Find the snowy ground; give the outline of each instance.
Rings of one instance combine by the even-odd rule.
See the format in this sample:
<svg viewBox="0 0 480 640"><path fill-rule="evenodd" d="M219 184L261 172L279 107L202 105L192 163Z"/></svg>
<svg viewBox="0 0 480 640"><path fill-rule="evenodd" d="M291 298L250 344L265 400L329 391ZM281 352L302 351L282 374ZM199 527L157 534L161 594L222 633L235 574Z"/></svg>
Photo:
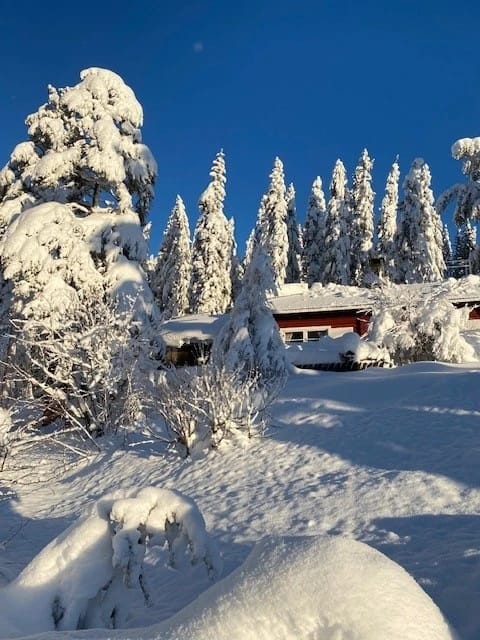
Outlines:
<svg viewBox="0 0 480 640"><path fill-rule="evenodd" d="M326 533L354 538L373 546L406 569L437 604L463 640L480 638L480 488L479 365L448 366L434 363L423 363L395 369L373 369L352 373L321 373L304 371L292 376L273 410L273 424L267 436L253 441L247 448L225 446L220 452L189 462L164 453L157 443L139 442L119 450L109 446L92 461L53 478L49 459L37 460L36 469L0 474L0 565L0 581L7 582L18 574L45 544L70 525L89 502L114 489L154 485L178 489L196 501L224 557L224 576L242 564L255 542L267 535L308 536ZM186 582L179 571L153 571L163 558L153 555L149 558L154 605L145 610L140 607L128 625L144 628L176 613L210 585L199 567L190 570ZM145 629L134 637L156 637ZM99 638L98 632L88 632L82 637Z"/></svg>

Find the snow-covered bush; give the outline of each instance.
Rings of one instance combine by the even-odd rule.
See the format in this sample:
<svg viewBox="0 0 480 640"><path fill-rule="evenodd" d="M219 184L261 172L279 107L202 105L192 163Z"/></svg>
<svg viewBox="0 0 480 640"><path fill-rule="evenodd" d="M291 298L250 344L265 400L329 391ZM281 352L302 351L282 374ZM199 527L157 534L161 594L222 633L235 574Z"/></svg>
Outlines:
<svg viewBox="0 0 480 640"><path fill-rule="evenodd" d="M168 547L170 567L181 566L185 557L193 564L202 563L213 580L220 572L222 563L216 548L208 536L202 515L193 501L176 491L150 487L107 496L95 503L86 514L46 546L26 567L15 580L0 590L0 602L1 636L10 638L45 631L68 630L103 627L114 628L125 626L133 603L138 596L146 604L157 595L149 592L144 576L144 555L149 546Z"/></svg>
<svg viewBox="0 0 480 640"><path fill-rule="evenodd" d="M209 448L217 448L224 438L249 438L264 429L267 417L267 400L259 385L258 380L253 372L246 377L240 370L231 371L219 366L213 361L195 368L189 367L168 370L160 378L155 405L164 418L167 430L172 441L181 446L187 456L194 451Z"/></svg>
<svg viewBox="0 0 480 640"><path fill-rule="evenodd" d="M64 311L61 326L51 317L13 322L12 340L17 342L17 355L7 365L11 372L11 378L19 380L32 389L32 402L41 407L45 422L49 423L60 419L59 428L68 427L88 436L97 436L114 431L121 426L132 403L132 397L139 395L146 376L148 365L149 345L139 331L134 315L134 302L127 303L123 310L103 296L95 300L89 298L77 302Z"/></svg>
<svg viewBox="0 0 480 640"><path fill-rule="evenodd" d="M3 470L4 463L10 449L13 436L12 430L13 424L11 413L10 411L4 408L0 407L0 471Z"/></svg>
<svg viewBox="0 0 480 640"><path fill-rule="evenodd" d="M371 341L388 349L395 363L400 364L416 361L434 360L457 363L475 360L473 347L467 343L461 333L468 319L469 311L467 307L457 308L450 302L446 291L442 289L430 294L426 293L425 289L412 286L406 287L392 287L385 289L374 307L369 332L369 337Z"/></svg>

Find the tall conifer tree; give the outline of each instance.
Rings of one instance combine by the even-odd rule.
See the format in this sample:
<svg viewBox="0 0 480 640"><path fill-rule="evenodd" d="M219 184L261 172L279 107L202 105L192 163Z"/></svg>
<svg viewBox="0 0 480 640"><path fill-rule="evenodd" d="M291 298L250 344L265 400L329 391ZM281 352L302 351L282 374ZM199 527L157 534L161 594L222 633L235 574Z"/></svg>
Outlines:
<svg viewBox="0 0 480 640"><path fill-rule="evenodd" d="M274 277L274 283L277 288L285 283L288 260L288 243L286 191L282 161L277 156L270 176L270 186L262 198L257 217L256 227L248 242L246 268L251 260L259 244L264 247L264 252L270 264Z"/></svg>
<svg viewBox="0 0 480 640"><path fill-rule="evenodd" d="M288 255L288 259L286 271L286 283L293 283L300 282L302 274L301 256L302 252L301 235L300 227L297 220L296 211L296 202L294 185L290 184L286 192L287 214Z"/></svg>
<svg viewBox="0 0 480 640"><path fill-rule="evenodd" d="M327 212L324 194L322 187L322 181L320 177L316 177L313 183L307 206L307 213L303 233L303 254L302 259L304 272L304 276L309 286L316 282L322 282L324 273L325 233L326 218Z"/></svg>
<svg viewBox="0 0 480 640"><path fill-rule="evenodd" d="M188 312L189 304L188 294L191 275L191 255L189 223L182 198L178 194L175 203L168 220L159 251L151 281L152 289L162 314L163 320L183 315Z"/></svg>
<svg viewBox="0 0 480 640"><path fill-rule="evenodd" d="M346 285L350 284L350 251L349 228L350 218L349 195L345 168L341 160L337 160L333 172L330 187L330 197L327 208L323 281Z"/></svg>
<svg viewBox="0 0 480 640"><path fill-rule="evenodd" d="M444 277L445 269L442 247L442 226L440 218L434 206L434 197L430 186L431 177L428 165L422 159L418 158L413 163L403 185L404 196L400 205L401 216L396 236L396 243L398 258L397 281L405 283L426 282L440 280Z"/></svg>
<svg viewBox="0 0 480 640"><path fill-rule="evenodd" d="M399 178L400 173L397 159L393 164L387 178L385 194L382 200L377 235L378 233L377 253L383 264L383 275L387 280L392 281L395 279L395 235L397 228L397 217L399 196L398 191Z"/></svg>
<svg viewBox="0 0 480 640"><path fill-rule="evenodd" d="M370 266L370 260L372 255L374 224L374 200L375 196L371 184L372 179L371 172L373 164L365 148L361 155L355 171L351 196L352 208L351 245L351 261L350 268L352 285L362 286L372 281L372 274Z"/></svg>
<svg viewBox="0 0 480 640"><path fill-rule="evenodd" d="M199 199L200 216L195 229L192 250L192 269L190 289L190 309L192 313L203 313L207 314L224 313L231 305L232 300L231 265L234 243L232 232L232 225L224 214L224 207L226 176L224 154L221 150L216 156L210 172L211 181Z"/></svg>

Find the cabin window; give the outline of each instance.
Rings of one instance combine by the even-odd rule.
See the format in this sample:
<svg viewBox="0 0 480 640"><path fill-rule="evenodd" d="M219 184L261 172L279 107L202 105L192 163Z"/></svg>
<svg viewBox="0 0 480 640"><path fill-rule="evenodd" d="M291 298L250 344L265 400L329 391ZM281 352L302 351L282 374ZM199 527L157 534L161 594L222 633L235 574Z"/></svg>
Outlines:
<svg viewBox="0 0 480 640"><path fill-rule="evenodd" d="M317 341L321 339L323 337L328 336L328 329L323 329L325 330L316 330L308 331L307 334L307 339L309 342L312 341Z"/></svg>
<svg viewBox="0 0 480 640"><path fill-rule="evenodd" d="M295 342L303 342L303 331L295 331L291 332L286 332L285 335L285 341L286 343Z"/></svg>

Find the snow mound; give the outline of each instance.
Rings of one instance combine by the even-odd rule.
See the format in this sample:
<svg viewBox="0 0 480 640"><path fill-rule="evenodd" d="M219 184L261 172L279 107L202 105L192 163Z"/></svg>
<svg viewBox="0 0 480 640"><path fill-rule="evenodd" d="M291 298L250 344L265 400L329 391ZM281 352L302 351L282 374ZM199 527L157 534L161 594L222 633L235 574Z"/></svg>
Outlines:
<svg viewBox="0 0 480 640"><path fill-rule="evenodd" d="M156 629L154 637L160 640L272 640L427 640L453 640L454 636L437 606L405 570L382 554L362 543L341 537L319 537L287 538L267 537L256 545L244 564L229 576L206 591L194 602Z"/></svg>

